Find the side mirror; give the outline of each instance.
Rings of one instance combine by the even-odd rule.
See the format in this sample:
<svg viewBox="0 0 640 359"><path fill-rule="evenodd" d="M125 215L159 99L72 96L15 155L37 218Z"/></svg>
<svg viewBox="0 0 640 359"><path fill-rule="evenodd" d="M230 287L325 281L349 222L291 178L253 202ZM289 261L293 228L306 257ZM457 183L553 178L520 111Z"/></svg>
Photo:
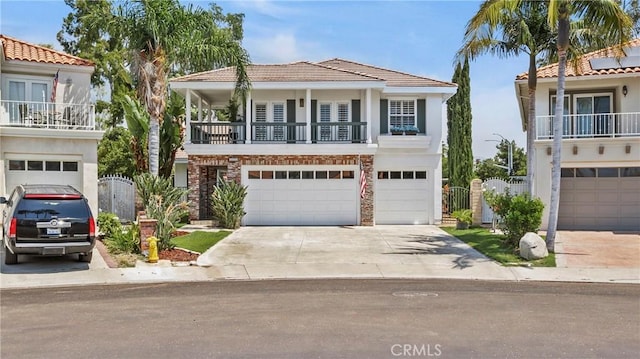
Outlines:
<svg viewBox="0 0 640 359"><path fill-rule="evenodd" d="M8 203L8 200L4 197L0 197L0 204L4 204Z"/></svg>

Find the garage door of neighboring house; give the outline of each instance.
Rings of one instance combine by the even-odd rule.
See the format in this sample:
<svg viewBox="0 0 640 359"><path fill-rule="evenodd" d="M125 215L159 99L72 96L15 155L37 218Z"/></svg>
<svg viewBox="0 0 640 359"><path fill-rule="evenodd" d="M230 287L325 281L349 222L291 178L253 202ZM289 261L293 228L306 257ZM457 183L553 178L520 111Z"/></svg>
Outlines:
<svg viewBox="0 0 640 359"><path fill-rule="evenodd" d="M558 228L568 230L640 230L640 167L625 168L562 168L562 174Z"/></svg>
<svg viewBox="0 0 640 359"><path fill-rule="evenodd" d="M15 186L22 184L55 184L70 185L83 192L82 168L80 160L62 159L54 157L40 157L43 159L10 159L6 161L6 188L8 192L11 192Z"/></svg>
<svg viewBox="0 0 640 359"><path fill-rule="evenodd" d="M428 208L429 204L433 199L433 194L428 192L428 184L426 176L427 171L404 170L402 171L377 171L376 174L377 179L375 189L375 224L428 224Z"/></svg>
<svg viewBox="0 0 640 359"><path fill-rule="evenodd" d="M265 167L243 166L243 184L248 186L248 192L245 202L245 208L246 214L243 221L244 225L356 225L358 221L359 204L357 167L353 166L273 166Z"/></svg>

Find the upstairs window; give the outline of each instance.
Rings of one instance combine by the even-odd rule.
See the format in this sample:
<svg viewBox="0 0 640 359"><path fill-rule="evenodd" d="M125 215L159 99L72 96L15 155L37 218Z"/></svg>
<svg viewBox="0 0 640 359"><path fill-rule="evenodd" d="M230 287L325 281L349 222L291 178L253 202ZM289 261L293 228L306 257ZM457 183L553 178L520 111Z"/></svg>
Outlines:
<svg viewBox="0 0 640 359"><path fill-rule="evenodd" d="M389 100L389 124L391 128L395 127L410 126L416 126L416 100Z"/></svg>

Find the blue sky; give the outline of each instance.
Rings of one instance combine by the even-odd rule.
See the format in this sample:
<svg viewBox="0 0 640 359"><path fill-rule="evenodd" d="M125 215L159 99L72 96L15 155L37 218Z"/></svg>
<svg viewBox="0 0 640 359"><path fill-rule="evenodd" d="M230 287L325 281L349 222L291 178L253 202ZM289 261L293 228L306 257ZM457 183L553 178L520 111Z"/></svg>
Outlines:
<svg viewBox="0 0 640 359"><path fill-rule="evenodd" d="M244 45L254 63L278 63L302 60L317 61L338 57L450 82L453 72L453 58L463 39L465 25L479 7L481 1L300 1L244 0L216 2L225 12L244 13ZM485 140L498 140L496 133L516 142L519 147L525 147L526 137L521 128L514 87L515 76L527 70L527 58L501 59L486 55L471 63L471 93L473 117L473 150L475 158L486 158L495 156L497 143ZM62 0L32 1L0 0L0 30L3 34L35 43L48 43L61 50L55 38L56 33L61 29L63 18L71 11ZM193 1L196 5L207 7L210 1Z"/></svg>

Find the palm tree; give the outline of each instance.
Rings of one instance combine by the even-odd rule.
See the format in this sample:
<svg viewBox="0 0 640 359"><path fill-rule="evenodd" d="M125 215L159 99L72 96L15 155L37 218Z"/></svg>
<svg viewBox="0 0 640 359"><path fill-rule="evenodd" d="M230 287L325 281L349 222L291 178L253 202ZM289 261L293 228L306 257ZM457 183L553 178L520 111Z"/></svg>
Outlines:
<svg viewBox="0 0 640 359"><path fill-rule="evenodd" d="M168 91L167 82L170 73L181 74L193 71L202 71L224 66L236 66L236 93L242 99L249 87L249 82L246 72L246 67L249 63L249 57L246 51L241 47L243 15L222 14L221 8L214 5L208 10L197 7L183 5L177 0L135 0L118 7L114 19L119 22L127 46L130 52L131 68L137 87L138 97L150 115L149 142L149 172L157 176L159 169L159 130L164 117Z"/></svg>
<svg viewBox="0 0 640 359"><path fill-rule="evenodd" d="M565 88L565 73L567 61L567 52L570 46L570 19L574 18L583 21L607 35L600 38L604 41L612 39L617 40L620 50L624 43L630 40L633 24L631 19L624 11L617 2L609 0L549 0L548 22L551 27L557 29L558 75L556 99L564 99ZM555 106L555 115L553 127L554 134L553 139L552 172L551 195L546 240L548 251L554 251L560 197L561 145L563 126L562 118L564 101L558 100ZM599 42L598 36L586 39Z"/></svg>
<svg viewBox="0 0 640 359"><path fill-rule="evenodd" d="M480 55L489 53L502 57L518 56L525 53L529 58L528 85L529 107L526 121L527 139L527 176L528 192L533 193L534 166L535 112L535 95L537 84L537 63L540 59L549 57L555 37L547 23L547 5L540 1L523 1L519 2L499 0L489 0L482 3L478 11L467 24L465 32L464 43L456 56L459 61L467 56L473 59Z"/></svg>

